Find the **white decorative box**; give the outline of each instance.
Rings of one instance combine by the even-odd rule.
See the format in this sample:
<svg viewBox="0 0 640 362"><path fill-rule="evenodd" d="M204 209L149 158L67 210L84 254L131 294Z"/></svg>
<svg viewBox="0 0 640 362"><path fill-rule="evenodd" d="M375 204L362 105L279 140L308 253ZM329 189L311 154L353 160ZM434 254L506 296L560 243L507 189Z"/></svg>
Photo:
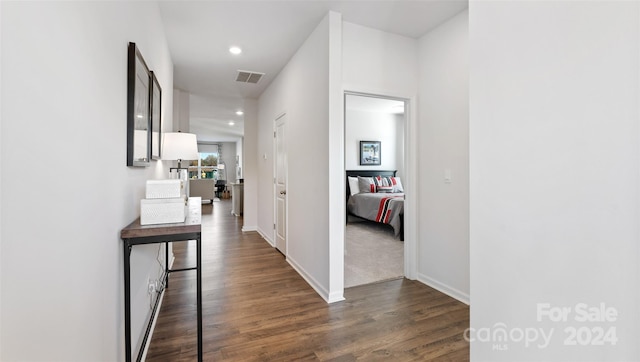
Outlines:
<svg viewBox="0 0 640 362"><path fill-rule="evenodd" d="M178 198L185 196L185 189L184 180L180 179L163 179L161 180L147 180L146 185L146 199Z"/></svg>
<svg viewBox="0 0 640 362"><path fill-rule="evenodd" d="M140 224L143 225L157 224L176 223L184 222L187 211L187 204L185 198L166 198L162 199L141 199L141 209Z"/></svg>

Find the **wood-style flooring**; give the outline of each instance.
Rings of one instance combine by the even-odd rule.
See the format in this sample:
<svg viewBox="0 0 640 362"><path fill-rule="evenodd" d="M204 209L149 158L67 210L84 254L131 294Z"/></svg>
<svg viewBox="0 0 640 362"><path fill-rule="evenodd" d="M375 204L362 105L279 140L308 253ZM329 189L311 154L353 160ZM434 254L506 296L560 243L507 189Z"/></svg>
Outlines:
<svg viewBox="0 0 640 362"><path fill-rule="evenodd" d="M345 301L328 304L299 276L280 254L255 232L241 233L242 219L231 215L231 201L215 201L213 206L203 205L203 349L204 361L296 361L300 360L343 361L368 360L413 361L438 360L469 361L469 344L463 339L463 332L469 325L469 307L419 282L401 279L345 289ZM195 271L172 273L149 347L146 361L195 361L197 356L196 333ZM174 269L195 264L195 242L174 243L175 262Z"/></svg>

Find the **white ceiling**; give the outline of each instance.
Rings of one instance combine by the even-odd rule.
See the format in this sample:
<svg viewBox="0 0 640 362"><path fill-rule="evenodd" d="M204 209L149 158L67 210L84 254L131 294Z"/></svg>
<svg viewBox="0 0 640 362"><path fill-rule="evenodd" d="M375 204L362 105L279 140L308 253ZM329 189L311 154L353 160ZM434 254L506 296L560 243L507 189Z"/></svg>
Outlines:
<svg viewBox="0 0 640 362"><path fill-rule="evenodd" d="M265 0L255 1L238 0L230 1L216 1L160 1L159 5L174 66L174 87L190 93L191 132L198 134L199 140L214 141L235 140L243 133L242 117L236 116L235 111L242 107L242 98L257 98L276 76L325 15L331 10L341 13L344 21L418 39L430 30L466 8L469 3L465 0L401 0L353 1L296 0L280 1ZM237 70L255 71L267 73L258 84L239 83L235 81ZM231 45L240 46L244 51L239 55L231 55L228 50ZM232 128L227 124L231 119L236 123Z"/></svg>
<svg viewBox="0 0 640 362"><path fill-rule="evenodd" d="M364 111L380 113L390 113L399 114L404 113L404 101L389 99L367 96L356 95L348 94L345 98L345 109L348 110Z"/></svg>

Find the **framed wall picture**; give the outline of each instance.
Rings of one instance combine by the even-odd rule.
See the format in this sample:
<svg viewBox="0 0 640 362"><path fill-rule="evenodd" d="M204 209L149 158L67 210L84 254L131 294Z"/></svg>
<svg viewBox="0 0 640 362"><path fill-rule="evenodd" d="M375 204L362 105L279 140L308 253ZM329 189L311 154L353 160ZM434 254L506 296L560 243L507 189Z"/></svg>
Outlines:
<svg viewBox="0 0 640 362"><path fill-rule="evenodd" d="M148 166L151 158L151 138L150 125L151 121L150 114L151 74L139 50L134 43L130 42L128 49L127 103L127 166Z"/></svg>
<svg viewBox="0 0 640 362"><path fill-rule="evenodd" d="M161 124L161 108L162 100L161 102L162 90L156 77L155 72L151 71L151 112L151 158L154 160L159 160L161 156L161 143L162 139Z"/></svg>
<svg viewBox="0 0 640 362"><path fill-rule="evenodd" d="M360 141L360 165L381 165L381 141Z"/></svg>

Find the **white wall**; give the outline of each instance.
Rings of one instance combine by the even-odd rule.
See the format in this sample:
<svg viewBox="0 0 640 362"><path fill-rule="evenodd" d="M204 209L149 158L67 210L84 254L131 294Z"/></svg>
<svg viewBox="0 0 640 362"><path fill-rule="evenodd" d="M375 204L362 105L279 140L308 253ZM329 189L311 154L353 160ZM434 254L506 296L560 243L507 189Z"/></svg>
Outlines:
<svg viewBox="0 0 640 362"><path fill-rule="evenodd" d="M177 132L179 131L188 133L190 130L190 93L176 88L172 90L174 91L173 101L173 132Z"/></svg>
<svg viewBox="0 0 640 362"><path fill-rule="evenodd" d="M3 269L2 264L2 241L3 235L1 218L2 212L2 186L3 174L2 167L0 167L0 273ZM2 305L2 277L0 277L0 360L2 357L3 344L2 333L2 314L3 310ZM2 160L2 138L3 120L2 104L3 98L0 93L0 160ZM2 52L2 47L0 43L0 85L3 85L2 78ZM2 19L3 8L0 4L0 19ZM2 32L3 30L0 22L0 39L2 39Z"/></svg>
<svg viewBox="0 0 640 362"><path fill-rule="evenodd" d="M241 137L236 143L236 153L237 159L236 166L236 177L237 178L239 183L239 179L243 177L242 175L243 163L243 140Z"/></svg>
<svg viewBox="0 0 640 362"><path fill-rule="evenodd" d="M222 156L221 160L225 163L226 177L227 183L234 183L236 180L236 165L235 167L236 159L236 142L221 142Z"/></svg>
<svg viewBox="0 0 640 362"><path fill-rule="evenodd" d="M256 231L258 228L258 185L260 179L260 184L265 183L263 176L259 171L258 167L261 162L258 145L259 126L258 117L258 101L254 99L245 99L243 108L244 110L244 122L245 128L243 142L243 169L244 183L243 190L244 194L243 217L243 231Z"/></svg>
<svg viewBox="0 0 640 362"><path fill-rule="evenodd" d="M346 90L361 91L391 96L396 95L407 97L414 96L417 91L418 82L416 77L417 69L417 40L410 38L393 34L347 22L343 22L343 85Z"/></svg>
<svg viewBox="0 0 640 362"><path fill-rule="evenodd" d="M354 110L347 110L345 117L345 164L347 170L364 169L396 170L402 165L401 150L405 144L397 142L404 136L403 118L398 118L396 114L377 112ZM360 160L359 149L362 140L370 140L381 141L381 166L362 166L359 164Z"/></svg>
<svg viewBox="0 0 640 362"><path fill-rule="evenodd" d="M329 206L329 263L328 267L329 281L329 295L327 301L330 303L344 300L344 237L345 232L344 223L346 190L344 172L344 98L342 85L343 65L342 40L343 28L342 15L331 11L328 16L329 44L328 113L328 158L329 192L328 196ZM334 182L339 179L342 182Z"/></svg>
<svg viewBox="0 0 640 362"><path fill-rule="evenodd" d="M493 328L498 323L504 323L507 330L533 328L554 333L548 346L539 348L540 338L527 348L522 341L509 340L505 351L495 350L493 341L474 341L471 347L471 359L481 361L566 361L635 361L640 360L638 341L640 320L639 311L639 189L640 13L639 2L470 2L470 86L471 296L471 328ZM587 338L594 328L615 329L618 340L615 346L607 342L600 346L564 345L570 334L565 328L587 328L582 334L588 344L596 340ZM599 308L601 304L617 310L617 321L577 322L576 307L580 303ZM548 303L551 307L571 308L566 321L552 322L545 316L537 320L539 303Z"/></svg>
<svg viewBox="0 0 640 362"><path fill-rule="evenodd" d="M124 358L122 244L119 231L139 215L139 200L143 197L145 180L168 175L168 166L154 160L148 168L126 168L126 110L127 46L129 41L136 42L150 68L157 72L165 100L172 100L173 69L156 3L142 2L90 3L72 2L1 2L2 53L2 110L2 175L12 175L2 179L1 254L1 302L0 361L62 360L67 361L116 361ZM134 337L138 336L149 309L149 301L142 280L157 273L156 246L136 247L133 257ZM164 101L162 118L164 131L172 129L172 101Z"/></svg>
<svg viewBox="0 0 640 362"><path fill-rule="evenodd" d="M470 286L469 265L469 155L468 137L469 119L469 101L468 12L465 11L420 38L419 69L420 90L418 132L419 230L419 246L418 279L435 288L468 303ZM451 183L445 182L445 173L451 173Z"/></svg>
<svg viewBox="0 0 640 362"><path fill-rule="evenodd" d="M405 135L405 127L406 119L405 114L395 114L395 122L396 128L395 133L396 137L395 144L395 164L397 172L397 176L403 179L405 178L405 150L406 146Z"/></svg>
<svg viewBox="0 0 640 362"><path fill-rule="evenodd" d="M273 245L273 204L273 136L274 122L279 115L286 113L288 117L287 130L288 179L287 192L288 222L287 236L288 242L287 259L323 298L329 299L329 205L328 201L329 187L328 169L329 165L329 155L327 151L329 143L329 33L330 25L330 13L321 22L277 77L259 98L258 165L258 229Z"/></svg>

